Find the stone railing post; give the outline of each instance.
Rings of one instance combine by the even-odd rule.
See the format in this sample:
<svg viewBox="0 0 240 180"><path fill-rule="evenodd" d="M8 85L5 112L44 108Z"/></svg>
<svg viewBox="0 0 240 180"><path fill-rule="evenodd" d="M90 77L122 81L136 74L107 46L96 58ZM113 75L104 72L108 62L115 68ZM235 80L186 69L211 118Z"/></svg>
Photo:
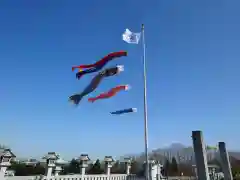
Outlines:
<svg viewBox="0 0 240 180"><path fill-rule="evenodd" d="M55 171L54 175L57 176L58 176L61 171L62 171L62 167L61 166L57 166L56 164Z"/></svg>
<svg viewBox="0 0 240 180"><path fill-rule="evenodd" d="M1 153L0 154L0 180L6 179L4 178L7 168L11 166L11 163L10 162L12 158L16 157L11 151L10 149L6 149Z"/></svg>
<svg viewBox="0 0 240 180"><path fill-rule="evenodd" d="M78 159L80 162L80 173L81 175L85 175L86 168L88 167L88 163L90 160L89 156L87 155L89 154L81 154L79 158Z"/></svg>
<svg viewBox="0 0 240 180"><path fill-rule="evenodd" d="M52 173L56 165L55 166L56 161L58 158L57 154L54 152L47 152L49 153L42 158L45 159L46 159L46 171L45 176L50 177L52 176Z"/></svg>
<svg viewBox="0 0 240 180"><path fill-rule="evenodd" d="M163 167L163 166L158 160L157 162L157 180L162 180L160 179L164 176L162 176L161 171Z"/></svg>
<svg viewBox="0 0 240 180"><path fill-rule="evenodd" d="M149 169L150 171L149 175L151 180L156 180L157 176L157 168L156 161L152 160L149 160L149 167L150 165Z"/></svg>
<svg viewBox="0 0 240 180"><path fill-rule="evenodd" d="M55 166L56 164L55 169L55 177L56 175L57 177L62 170L62 166L66 164L67 162L63 160L60 156L61 155L57 155L58 157L58 159L56 161Z"/></svg>
<svg viewBox="0 0 240 180"><path fill-rule="evenodd" d="M130 174L131 164L132 161L131 158L124 158L125 166L126 170L126 174L129 175Z"/></svg>
<svg viewBox="0 0 240 180"><path fill-rule="evenodd" d="M105 156L104 160L105 164L105 167L106 175L110 175L111 171L112 164L114 161L112 157L113 156Z"/></svg>

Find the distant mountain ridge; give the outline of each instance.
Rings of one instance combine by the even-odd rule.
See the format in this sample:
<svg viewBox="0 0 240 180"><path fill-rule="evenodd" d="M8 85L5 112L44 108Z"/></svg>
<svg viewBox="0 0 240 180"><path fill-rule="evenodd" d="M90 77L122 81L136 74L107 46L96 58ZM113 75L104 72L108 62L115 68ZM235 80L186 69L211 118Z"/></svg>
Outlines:
<svg viewBox="0 0 240 180"><path fill-rule="evenodd" d="M168 147L155 149L150 152L149 153L149 158L152 159L160 161L162 163L167 160L165 159L171 160L174 156L178 162L182 162L185 163L189 162L190 163L195 164L195 160L193 147L189 146L186 146L180 143L174 143L169 146ZM208 161L210 161L214 159L218 159L219 157L218 151L214 150L207 150L207 157ZM145 157L144 153L140 153L142 154L134 155L130 155L132 158L140 162L144 162L145 161ZM240 160L240 152L233 151L229 151L229 156L233 157L235 159Z"/></svg>

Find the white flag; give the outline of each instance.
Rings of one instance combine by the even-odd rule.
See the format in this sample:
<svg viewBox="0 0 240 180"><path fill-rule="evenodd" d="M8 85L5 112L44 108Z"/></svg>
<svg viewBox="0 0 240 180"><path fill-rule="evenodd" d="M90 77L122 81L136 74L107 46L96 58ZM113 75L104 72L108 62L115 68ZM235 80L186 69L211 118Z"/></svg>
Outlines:
<svg viewBox="0 0 240 180"><path fill-rule="evenodd" d="M122 38L125 42L133 44L138 44L139 40L140 40L141 34L140 32L138 33L131 32L129 29L125 29L127 30L123 33Z"/></svg>

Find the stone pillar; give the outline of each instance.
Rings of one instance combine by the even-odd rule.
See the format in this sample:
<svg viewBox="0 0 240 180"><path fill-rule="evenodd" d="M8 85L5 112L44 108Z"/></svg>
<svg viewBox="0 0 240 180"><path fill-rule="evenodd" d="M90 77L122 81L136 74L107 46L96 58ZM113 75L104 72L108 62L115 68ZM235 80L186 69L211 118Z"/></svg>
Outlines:
<svg viewBox="0 0 240 180"><path fill-rule="evenodd" d="M105 171L106 175L110 175L111 171L112 164L114 161L112 157L113 156L105 156L104 160L105 162Z"/></svg>
<svg viewBox="0 0 240 180"><path fill-rule="evenodd" d="M4 177L6 172L7 168L11 166L11 163L10 162L12 158L16 157L11 151L10 149L5 149L0 155L0 180L4 180L6 178Z"/></svg>
<svg viewBox="0 0 240 180"><path fill-rule="evenodd" d="M62 167L58 165L56 165L55 170L55 174L53 175L58 176L61 171L62 171Z"/></svg>
<svg viewBox="0 0 240 180"><path fill-rule="evenodd" d="M164 165L160 164L160 162L157 162L157 180L161 180L162 176L161 171L163 166Z"/></svg>
<svg viewBox="0 0 240 180"><path fill-rule="evenodd" d="M198 179L203 180L210 180L208 170L207 160L206 153L205 145L204 145L202 133L201 131L192 131L192 137L193 145L195 156L197 171L197 173Z"/></svg>
<svg viewBox="0 0 240 180"><path fill-rule="evenodd" d="M80 173L81 175L85 175L86 168L88 167L88 163L90 160L89 156L87 155L89 154L81 154L81 155L78 159L80 162Z"/></svg>
<svg viewBox="0 0 240 180"><path fill-rule="evenodd" d="M54 172L55 176L58 176L59 174L62 170L62 166L66 164L67 162L63 160L60 156L61 155L57 155L57 159L58 158L55 163L55 174Z"/></svg>
<svg viewBox="0 0 240 180"><path fill-rule="evenodd" d="M0 180L4 180L6 178L4 177L7 169L7 167L6 166L2 166L1 164L0 169Z"/></svg>
<svg viewBox="0 0 240 180"><path fill-rule="evenodd" d="M46 171L45 176L50 177L52 176L53 169L55 168L55 164L54 160L51 159L47 159L46 164Z"/></svg>
<svg viewBox="0 0 240 180"><path fill-rule="evenodd" d="M47 152L49 153L42 158L45 159L46 159L46 169L45 176L47 176L47 178L52 176L53 170L54 170L56 166L55 163L58 158L58 155L54 152Z"/></svg>
<svg viewBox="0 0 240 180"><path fill-rule="evenodd" d="M131 168L131 164L129 163L125 163L126 167L126 174L129 175L130 173Z"/></svg>
<svg viewBox="0 0 240 180"><path fill-rule="evenodd" d="M233 180L231 169L230 160L229 162L229 157L228 153L226 149L226 144L224 142L220 142L218 143L220 155L222 168L223 169L224 177L225 180Z"/></svg>
<svg viewBox="0 0 240 180"><path fill-rule="evenodd" d="M81 175L85 175L86 173L86 169L85 164L81 164L80 167L80 173Z"/></svg>
<svg viewBox="0 0 240 180"><path fill-rule="evenodd" d="M149 162L149 167L150 165L149 169L150 171L149 176L150 180L156 180L157 178L157 166L156 161L152 160L150 161Z"/></svg>
<svg viewBox="0 0 240 180"><path fill-rule="evenodd" d="M129 175L130 174L131 164L132 160L131 162L131 158L124 158L125 166L126 170L126 174Z"/></svg>
<svg viewBox="0 0 240 180"><path fill-rule="evenodd" d="M113 165L109 162L105 162L105 171L106 175L110 175L112 166Z"/></svg>

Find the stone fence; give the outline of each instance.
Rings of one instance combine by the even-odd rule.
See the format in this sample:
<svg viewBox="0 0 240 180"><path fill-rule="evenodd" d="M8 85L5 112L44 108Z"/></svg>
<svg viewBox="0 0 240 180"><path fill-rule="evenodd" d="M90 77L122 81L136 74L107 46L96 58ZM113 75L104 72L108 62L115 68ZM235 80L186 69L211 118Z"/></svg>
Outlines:
<svg viewBox="0 0 240 180"><path fill-rule="evenodd" d="M103 174L100 174L96 175L68 175L50 176L51 177L44 176L19 176L7 177L6 180L135 180L135 176L133 175L120 174L108 175Z"/></svg>
<svg viewBox="0 0 240 180"><path fill-rule="evenodd" d="M46 171L45 176L22 176L16 177L17 176L6 177L6 171L9 166L11 166L11 159L15 157L15 156L10 149L5 149L1 152L0 150L0 180L41 180L103 180L142 180L133 175L130 174L131 162L130 158L124 158L125 168L125 174L111 174L111 169L114 162L113 158L110 156L105 156L104 160L105 162L105 174L91 175L86 175L85 171L88 166L90 159L87 154L83 154L77 159L80 163L80 167L79 174L75 175L58 175L62 171L62 167L66 162L62 160L60 156L54 152L50 152L42 158L46 160ZM211 168L208 166L207 161L205 145L203 140L203 136L201 131L192 131L192 138L196 164L196 177L202 180L218 179L218 176L215 176L215 167ZM224 177L225 180L233 180L229 158L228 153L226 149L226 144L223 142L219 142L218 146ZM149 180L156 180L165 179L161 174L162 165L155 161L149 161ZM177 179L182 180L189 180L195 178L186 177L182 176L180 177L171 177L167 178L171 180Z"/></svg>

